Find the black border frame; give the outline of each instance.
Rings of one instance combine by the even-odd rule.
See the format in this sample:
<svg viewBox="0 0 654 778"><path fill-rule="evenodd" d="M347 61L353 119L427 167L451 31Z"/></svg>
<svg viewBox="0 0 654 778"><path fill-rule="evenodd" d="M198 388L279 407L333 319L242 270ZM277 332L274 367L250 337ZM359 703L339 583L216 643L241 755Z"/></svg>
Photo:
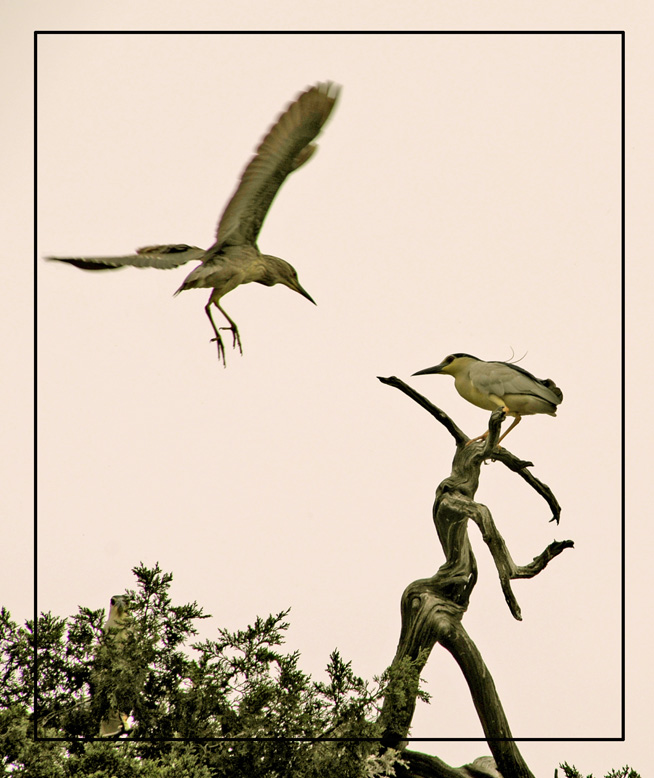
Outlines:
<svg viewBox="0 0 654 778"><path fill-rule="evenodd" d="M33 127L34 183L34 346L35 350L34 369L34 608L34 717L33 738L35 742L108 742L108 738L92 737L62 738L40 738L37 734L38 710L37 702L38 674L37 646L38 642L38 523L37 518L38 497L36 485L38 440L38 416L36 399L38 395L38 369L36 356L38 347L37 325L38 321L37 305L38 295L37 271L38 197L38 37L46 35L291 35L573 35L619 35L621 39L621 304L620 312L621 348L621 544L621 733L618 737L493 738L494 741L535 742L618 742L626 741L626 661L625 596L626 582L625 559L626 540L625 519L625 375L626 371L625 348L625 288L626 278L625 255L626 244L625 215L626 173L625 169L626 47L626 34L623 30L380 30L126 30L33 30L33 79L34 123ZM141 738L137 740L121 739L110 742L184 742L275 741L301 742L340 741L344 742L381 741L380 738L267 738ZM449 738L406 737L407 742L489 742L485 737Z"/></svg>

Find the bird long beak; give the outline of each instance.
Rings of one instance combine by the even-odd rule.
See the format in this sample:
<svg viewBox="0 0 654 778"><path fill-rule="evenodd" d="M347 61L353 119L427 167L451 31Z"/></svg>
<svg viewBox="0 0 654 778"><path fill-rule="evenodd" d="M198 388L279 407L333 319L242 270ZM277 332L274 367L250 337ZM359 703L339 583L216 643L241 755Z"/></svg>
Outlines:
<svg viewBox="0 0 654 778"><path fill-rule="evenodd" d="M315 305L317 305L313 299L299 283L300 282L296 282L292 284L288 284L289 288L297 292L307 299Z"/></svg>
<svg viewBox="0 0 654 778"><path fill-rule="evenodd" d="M414 376L418 375L435 374L442 372L442 368L444 367L444 363L440 363L439 365L421 370L413 374Z"/></svg>

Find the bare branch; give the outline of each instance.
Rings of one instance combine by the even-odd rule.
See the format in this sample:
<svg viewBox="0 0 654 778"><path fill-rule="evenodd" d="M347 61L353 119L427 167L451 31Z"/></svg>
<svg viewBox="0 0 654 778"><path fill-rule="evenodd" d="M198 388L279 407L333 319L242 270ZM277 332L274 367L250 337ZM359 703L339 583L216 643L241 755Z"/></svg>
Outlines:
<svg viewBox="0 0 654 778"><path fill-rule="evenodd" d="M458 445L466 443L469 439L445 412L433 404L425 397L395 376L387 377L377 377L380 382L398 389L407 395L427 411L442 424L443 424L453 437Z"/></svg>

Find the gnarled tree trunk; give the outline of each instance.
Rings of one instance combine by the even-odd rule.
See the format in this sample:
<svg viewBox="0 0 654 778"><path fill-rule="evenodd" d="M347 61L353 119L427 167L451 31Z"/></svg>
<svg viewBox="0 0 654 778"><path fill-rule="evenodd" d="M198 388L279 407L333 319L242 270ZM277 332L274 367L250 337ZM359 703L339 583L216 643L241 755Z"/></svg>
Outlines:
<svg viewBox="0 0 654 778"><path fill-rule="evenodd" d="M456 445L451 474L437 487L433 511L434 523L446 560L431 578L414 581L404 591L401 602L402 625L399 643L392 667L398 667L405 658L414 659L413 672L392 674L380 718L385 731L383 743L403 750L403 758L409 765L407 776L431 776L443 778L470 778L474 776L499 776L503 778L533 778L515 743L491 676L477 648L461 623L477 579L477 566L468 535L469 519L477 524L496 564L506 602L513 616L521 620L520 608L511 588L510 579L532 577L537 574L556 556L574 544L569 540L552 543L528 565L519 566L514 563L487 507L474 500L479 481L481 465L489 459L500 461L523 478L547 501L558 525L560 507L550 489L526 470L532 463L519 460L507 450L497 445L504 413L500 408L490 416L488 437L483 441L471 441L446 414L396 377L378 379L402 391L433 415L454 437ZM435 643L440 644L451 653L464 675L493 757L484 757L460 768L450 767L436 757L407 750L407 737L415 708L419 676Z"/></svg>

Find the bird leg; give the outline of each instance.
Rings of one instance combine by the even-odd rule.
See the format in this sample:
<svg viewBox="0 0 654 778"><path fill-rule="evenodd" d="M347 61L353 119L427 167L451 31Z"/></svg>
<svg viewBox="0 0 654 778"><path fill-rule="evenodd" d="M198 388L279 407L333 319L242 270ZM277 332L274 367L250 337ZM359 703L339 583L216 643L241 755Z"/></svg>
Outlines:
<svg viewBox="0 0 654 778"><path fill-rule="evenodd" d="M211 298L205 307L205 311L210 321L216 337L211 340L217 342L218 354L218 359L223 361L224 366L226 367L225 349L224 344L218 329L215 324L211 312L211 307L212 302Z"/></svg>
<svg viewBox="0 0 654 778"><path fill-rule="evenodd" d="M521 421L521 415L516 415L515 419L508 429L499 437L497 444L499 446L500 441L507 436L510 431ZM467 445L475 441L481 440L485 440L489 434L488 430L484 432L484 433L469 440L466 444ZM510 412L508 406L502 406L502 410L506 414Z"/></svg>
<svg viewBox="0 0 654 778"><path fill-rule="evenodd" d="M238 345L240 353L243 354L242 347L240 337L236 323L234 322L226 312L220 305L219 302L215 302L215 304L231 325L228 327L223 327L219 329L231 330L233 337L233 349Z"/></svg>
<svg viewBox="0 0 654 778"><path fill-rule="evenodd" d="M498 440L498 446L502 439L506 437L511 430L521 421L521 416L517 414L513 422L507 430L502 434Z"/></svg>

